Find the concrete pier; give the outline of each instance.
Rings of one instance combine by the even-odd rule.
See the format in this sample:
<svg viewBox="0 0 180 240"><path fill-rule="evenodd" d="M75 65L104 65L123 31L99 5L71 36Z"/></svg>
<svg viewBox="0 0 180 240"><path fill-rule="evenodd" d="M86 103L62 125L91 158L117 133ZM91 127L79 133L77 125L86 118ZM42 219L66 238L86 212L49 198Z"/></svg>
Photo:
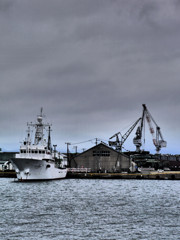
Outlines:
<svg viewBox="0 0 180 240"><path fill-rule="evenodd" d="M153 172L143 173L89 173L91 172L85 173L86 172L81 173L75 172L73 173L69 171L66 178L73 179L77 178L82 179L138 179L157 180L180 180L180 171L166 171L162 172L152 171ZM0 177L3 178L16 178L16 173L13 171L0 171Z"/></svg>
<svg viewBox="0 0 180 240"><path fill-rule="evenodd" d="M0 171L0 178L6 178L4 177L9 178L16 178L16 174L15 171Z"/></svg>
<svg viewBox="0 0 180 240"><path fill-rule="evenodd" d="M169 171L159 172L153 171L155 172L141 173L72 173L68 172L67 177L68 178L75 178L92 179L139 179L158 180L180 180L180 171Z"/></svg>

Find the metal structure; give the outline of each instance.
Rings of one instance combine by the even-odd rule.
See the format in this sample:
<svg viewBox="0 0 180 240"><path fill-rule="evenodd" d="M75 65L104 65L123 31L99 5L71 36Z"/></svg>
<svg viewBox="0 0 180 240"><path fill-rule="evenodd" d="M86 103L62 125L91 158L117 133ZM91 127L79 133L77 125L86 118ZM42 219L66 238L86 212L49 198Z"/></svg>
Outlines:
<svg viewBox="0 0 180 240"><path fill-rule="evenodd" d="M155 121L147 108L145 104L142 104L143 108L143 111L140 125L137 129L135 138L133 139L133 143L134 143L136 147L136 151L139 152L140 152L140 148L142 145L142 135L143 129L145 125L145 118L147 122L148 123L150 132L152 136L153 142L156 148L156 151L158 154L162 147L166 147L168 142L164 141L160 128ZM156 130L156 131L154 130L153 123L154 123Z"/></svg>
<svg viewBox="0 0 180 240"><path fill-rule="evenodd" d="M69 145L71 145L71 143L69 142L65 142L66 145L67 143L67 166L70 166L70 156Z"/></svg>
<svg viewBox="0 0 180 240"><path fill-rule="evenodd" d="M111 137L108 139L112 139L112 138L116 137L116 140L114 141L109 141L109 146L115 146L115 149L118 151L122 151L122 147L124 143L131 133L137 124L141 119L140 117L128 130L123 136L122 136L120 132L116 133ZM119 140L119 135L118 137L119 133L121 136L121 140Z"/></svg>

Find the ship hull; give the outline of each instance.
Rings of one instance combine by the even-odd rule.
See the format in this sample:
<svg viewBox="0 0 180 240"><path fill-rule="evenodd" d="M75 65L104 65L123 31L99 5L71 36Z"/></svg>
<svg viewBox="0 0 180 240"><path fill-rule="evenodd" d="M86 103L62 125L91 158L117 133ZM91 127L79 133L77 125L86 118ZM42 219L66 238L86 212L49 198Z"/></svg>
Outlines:
<svg viewBox="0 0 180 240"><path fill-rule="evenodd" d="M67 173L67 169L63 168L59 168L55 166L55 162L51 160L40 160L36 159L20 158L12 158L11 161L14 167L16 172L17 178L20 181L31 181L46 180L50 180L61 179L65 178Z"/></svg>

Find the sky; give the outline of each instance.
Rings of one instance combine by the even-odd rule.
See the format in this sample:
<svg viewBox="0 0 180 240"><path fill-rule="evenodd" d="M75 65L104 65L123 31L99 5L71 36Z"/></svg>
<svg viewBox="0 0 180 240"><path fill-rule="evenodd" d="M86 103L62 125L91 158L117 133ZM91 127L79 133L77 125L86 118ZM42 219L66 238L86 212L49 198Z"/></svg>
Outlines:
<svg viewBox="0 0 180 240"><path fill-rule="evenodd" d="M20 143L26 136L27 122L35 121L41 106L46 117L46 121L52 124L52 143L58 145L57 149L62 152L66 150L66 142L71 142L70 151L75 151L74 145L81 151L85 148L87 149L95 144L95 137L105 142L115 133L120 131L123 135L128 129L142 114L142 104L145 104L160 127L164 138L167 142L167 148L162 148L161 153L180 154L180 110L180 0L50 0L0 0L0 129L0 146L3 151L18 151ZM147 125L145 129L146 141L142 148L153 153L156 151ZM128 150L135 150L133 139L136 129L134 130L124 144L124 148Z"/></svg>

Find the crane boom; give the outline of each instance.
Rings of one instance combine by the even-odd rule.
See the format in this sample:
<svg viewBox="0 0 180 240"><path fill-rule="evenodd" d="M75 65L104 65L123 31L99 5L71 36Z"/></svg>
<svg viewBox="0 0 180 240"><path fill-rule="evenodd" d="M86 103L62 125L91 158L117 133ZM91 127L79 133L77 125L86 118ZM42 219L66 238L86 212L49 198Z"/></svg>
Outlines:
<svg viewBox="0 0 180 240"><path fill-rule="evenodd" d="M122 136L120 132L116 133L111 137L108 139L111 139L115 137L116 137L116 141L109 141L109 146L116 146L116 150L119 151L123 150L122 149L122 146L133 130L137 124L141 119L140 117L128 130L123 136ZM121 136L121 140L120 142L118 135L120 134Z"/></svg>
<svg viewBox="0 0 180 240"><path fill-rule="evenodd" d="M140 124L137 129L136 131L136 135L133 140L133 142L136 146L136 151L139 152L140 150L141 145L142 147L142 133L144 125L145 111L145 109L143 109L141 120Z"/></svg>
<svg viewBox="0 0 180 240"><path fill-rule="evenodd" d="M133 141L136 146L136 151L140 151L140 148L142 144L141 141L142 136L142 132L144 125L143 123L146 117L147 124L148 122L150 132L152 136L153 142L153 143L155 146L158 154L162 147L166 147L168 142L164 141L162 134L160 130L160 128L155 121L147 108L145 104L142 104L143 108L143 112L142 117L141 124L137 129L136 133L136 137L133 140ZM154 128L152 123L154 123L156 127L156 134Z"/></svg>
<svg viewBox="0 0 180 240"><path fill-rule="evenodd" d="M122 146L126 140L137 124L141 119L140 117L129 129L122 137L121 144L122 142Z"/></svg>

